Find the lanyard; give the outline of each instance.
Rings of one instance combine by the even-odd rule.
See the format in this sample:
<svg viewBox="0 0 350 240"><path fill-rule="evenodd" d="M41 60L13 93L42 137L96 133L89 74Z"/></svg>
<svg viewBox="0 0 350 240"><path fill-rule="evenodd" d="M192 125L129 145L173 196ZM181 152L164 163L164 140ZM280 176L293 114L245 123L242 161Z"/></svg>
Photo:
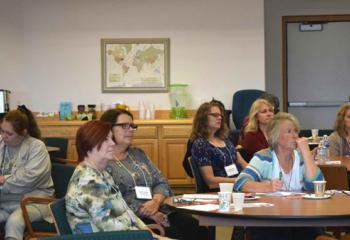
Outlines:
<svg viewBox="0 0 350 240"><path fill-rule="evenodd" d="M216 149L221 153L224 158L224 166L226 166L226 156L222 150L218 147L215 146ZM231 160L232 160L232 164L234 164L233 158L231 154L231 153L227 147L226 145L225 148L227 151L229 155Z"/></svg>
<svg viewBox="0 0 350 240"><path fill-rule="evenodd" d="M289 180L288 187L287 186L286 181L284 181L285 180L287 180L285 176L288 174L282 174L284 173L283 168L282 170L280 163L279 166L280 170L279 174L279 178L281 178L278 180L283 180L283 182L283 186L285 187L286 191L291 191L291 180L293 175L294 161L294 153L293 151L292 160L292 167L290 172L290 176Z"/></svg>
<svg viewBox="0 0 350 240"><path fill-rule="evenodd" d="M119 160L115 155L115 157L117 161L117 165L125 169L131 177L133 179L134 185L135 186L137 186L135 179L133 175L127 167L123 164L121 160ZM147 187L148 187L148 183L144 172L142 169L137 163L132 156L128 153L127 152L127 156L130 157L130 158L138 169L142 173L146 186Z"/></svg>

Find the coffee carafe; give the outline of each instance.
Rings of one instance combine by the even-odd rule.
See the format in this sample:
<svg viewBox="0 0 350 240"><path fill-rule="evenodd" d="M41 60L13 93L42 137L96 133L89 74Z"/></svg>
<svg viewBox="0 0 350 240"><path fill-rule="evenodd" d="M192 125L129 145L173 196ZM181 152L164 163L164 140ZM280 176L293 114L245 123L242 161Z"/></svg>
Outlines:
<svg viewBox="0 0 350 240"><path fill-rule="evenodd" d="M12 93L8 90L0 89L0 114L3 113L5 113L9 111L10 109L9 98L9 94Z"/></svg>

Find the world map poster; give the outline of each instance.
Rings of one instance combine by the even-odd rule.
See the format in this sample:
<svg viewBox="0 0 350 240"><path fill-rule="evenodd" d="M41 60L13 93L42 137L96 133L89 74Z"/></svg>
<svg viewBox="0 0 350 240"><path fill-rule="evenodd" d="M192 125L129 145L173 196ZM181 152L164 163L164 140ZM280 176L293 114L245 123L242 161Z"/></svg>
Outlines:
<svg viewBox="0 0 350 240"><path fill-rule="evenodd" d="M169 67L170 51L169 47L170 43L170 39L164 38L144 38L142 39L101 39L101 46L102 70L102 92L167 92L169 87Z"/></svg>

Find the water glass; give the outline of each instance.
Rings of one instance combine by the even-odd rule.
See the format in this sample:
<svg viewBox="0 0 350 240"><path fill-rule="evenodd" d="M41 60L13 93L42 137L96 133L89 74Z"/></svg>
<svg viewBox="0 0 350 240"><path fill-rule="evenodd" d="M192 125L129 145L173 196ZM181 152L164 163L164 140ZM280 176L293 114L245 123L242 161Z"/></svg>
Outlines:
<svg viewBox="0 0 350 240"><path fill-rule="evenodd" d="M232 193L233 202L234 206L234 210L237 211L238 211L242 210L244 202L244 193L237 192L233 192L235 193Z"/></svg>

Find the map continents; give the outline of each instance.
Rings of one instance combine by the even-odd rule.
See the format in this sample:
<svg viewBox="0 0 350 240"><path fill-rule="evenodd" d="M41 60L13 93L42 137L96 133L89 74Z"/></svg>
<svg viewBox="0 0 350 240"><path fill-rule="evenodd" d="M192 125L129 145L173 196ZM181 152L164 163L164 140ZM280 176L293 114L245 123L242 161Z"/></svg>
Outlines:
<svg viewBox="0 0 350 240"><path fill-rule="evenodd" d="M165 45L160 43L111 43L106 45L105 52L106 56L106 87L132 87L144 88L164 87L165 83L164 75L165 67L165 56L164 58L165 50Z"/></svg>

